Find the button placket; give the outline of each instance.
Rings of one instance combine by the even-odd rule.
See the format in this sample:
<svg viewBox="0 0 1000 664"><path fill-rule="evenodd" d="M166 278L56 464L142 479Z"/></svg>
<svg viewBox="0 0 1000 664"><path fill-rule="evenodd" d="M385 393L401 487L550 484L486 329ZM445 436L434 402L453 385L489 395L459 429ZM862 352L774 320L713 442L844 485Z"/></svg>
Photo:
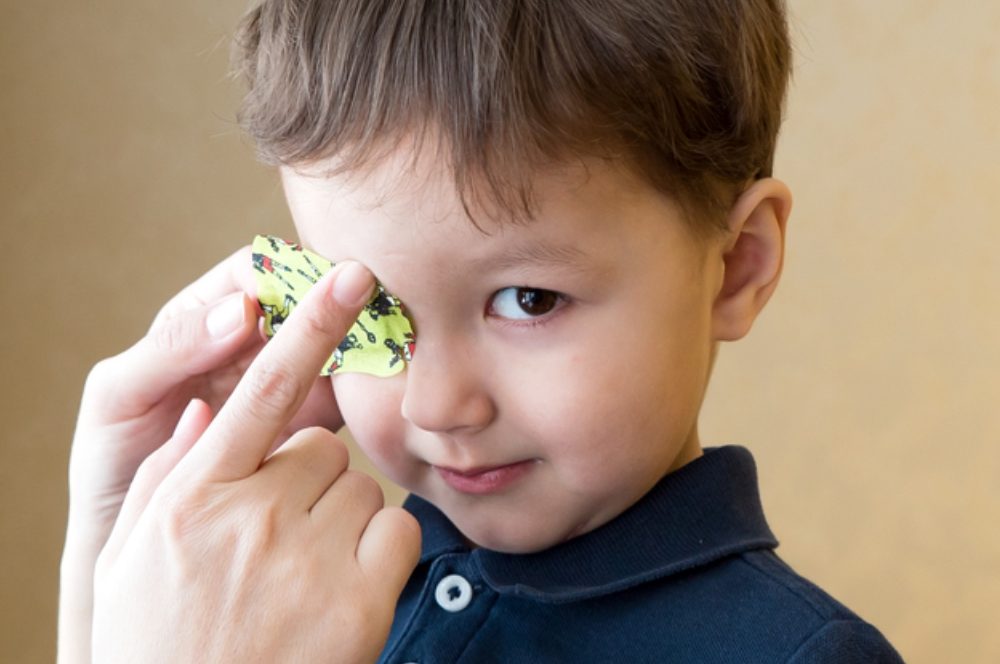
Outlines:
<svg viewBox="0 0 1000 664"><path fill-rule="evenodd" d="M454 613L461 611L467 607L471 601L473 595L472 586L466 578L457 574L450 574L439 581L435 590L435 599L438 605L446 611Z"/></svg>
<svg viewBox="0 0 1000 664"><path fill-rule="evenodd" d="M443 662L457 661L481 629L497 599L497 594L484 583L475 560L467 553L441 555L431 565L422 581L416 603L406 607L406 624L393 626L401 636L383 654L380 664Z"/></svg>

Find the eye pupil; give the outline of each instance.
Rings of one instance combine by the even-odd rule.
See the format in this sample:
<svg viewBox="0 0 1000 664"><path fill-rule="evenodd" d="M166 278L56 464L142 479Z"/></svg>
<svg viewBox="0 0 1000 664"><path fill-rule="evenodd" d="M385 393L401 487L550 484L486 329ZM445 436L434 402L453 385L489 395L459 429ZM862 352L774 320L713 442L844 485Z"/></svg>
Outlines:
<svg viewBox="0 0 1000 664"><path fill-rule="evenodd" d="M517 291L517 296L518 306L526 313L533 315L542 315L550 311L556 306L558 297L556 292L538 289L520 288Z"/></svg>

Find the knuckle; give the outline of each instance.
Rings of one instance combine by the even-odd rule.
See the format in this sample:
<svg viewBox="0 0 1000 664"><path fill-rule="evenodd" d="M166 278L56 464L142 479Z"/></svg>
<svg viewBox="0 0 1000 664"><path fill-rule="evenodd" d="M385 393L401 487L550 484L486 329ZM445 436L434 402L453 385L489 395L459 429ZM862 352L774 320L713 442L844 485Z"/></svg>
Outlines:
<svg viewBox="0 0 1000 664"><path fill-rule="evenodd" d="M205 525L205 502L199 494L180 491L173 491L160 496L157 513L163 530L168 541L175 542L183 542Z"/></svg>
<svg viewBox="0 0 1000 664"><path fill-rule="evenodd" d="M316 425L306 427L298 431L296 436L301 437L313 443L325 446L333 446L337 439L336 435L324 427Z"/></svg>
<svg viewBox="0 0 1000 664"><path fill-rule="evenodd" d="M287 516L283 511L280 504L276 500L262 499L248 502L243 510L238 511L235 527L236 532L241 533L245 539L244 545L252 558L258 557L264 552L272 548L277 540L283 523Z"/></svg>
<svg viewBox="0 0 1000 664"><path fill-rule="evenodd" d="M84 388L85 392L99 391L103 389L111 383L111 377L114 371L114 358L106 358L97 362L90 370L85 380Z"/></svg>
<svg viewBox="0 0 1000 664"><path fill-rule="evenodd" d="M408 551L414 556L419 557L420 546L422 535L419 524L415 517L402 507L384 507L381 512L381 518L385 520L387 527L394 541L398 543L400 551L404 553ZM406 559L406 556L400 556L401 562Z"/></svg>
<svg viewBox="0 0 1000 664"><path fill-rule="evenodd" d="M301 307L295 311L301 313L299 324L302 334L310 338L317 338L326 339L332 337L340 337L346 330L345 322L338 317L332 307L314 306L310 307Z"/></svg>
<svg viewBox="0 0 1000 664"><path fill-rule="evenodd" d="M334 433L323 427L315 426L301 430L301 435L306 436L321 456L326 466L340 473L347 468L349 461L349 454L346 446Z"/></svg>
<svg viewBox="0 0 1000 664"><path fill-rule="evenodd" d="M246 404L250 410L265 418L271 418L284 414L293 409L303 391L300 381L294 374L283 368L277 367L266 367L250 371L246 376L247 384L245 394Z"/></svg>
<svg viewBox="0 0 1000 664"><path fill-rule="evenodd" d="M198 484L174 490L159 497L158 513L161 520L175 540L183 540L202 531L210 531L213 537L219 537L230 531L254 536L265 535L277 529L281 522L280 501L273 495L243 495L237 500L232 496L227 497L225 493L220 494L205 485Z"/></svg>
<svg viewBox="0 0 1000 664"><path fill-rule="evenodd" d="M154 329L164 324L168 320L175 316L180 308L176 298L174 298L163 305L156 314L150 326L150 330Z"/></svg>
<svg viewBox="0 0 1000 664"><path fill-rule="evenodd" d="M122 374L129 370L125 353L120 355L100 360L90 370L85 380L81 399L80 422L86 422L92 424L105 418L109 410L113 412L122 402L124 396L120 389Z"/></svg>
<svg viewBox="0 0 1000 664"><path fill-rule="evenodd" d="M416 518L408 511L400 507L385 508L392 515L393 523L403 536L413 538L417 543L419 549L419 543L421 536L421 531L419 523Z"/></svg>
<svg viewBox="0 0 1000 664"><path fill-rule="evenodd" d="M339 481L344 483L347 490L353 501L374 513L381 509L384 504L384 494L380 486L371 476L356 470L349 470L344 472Z"/></svg>
<svg viewBox="0 0 1000 664"><path fill-rule="evenodd" d="M282 516L280 507L275 500L265 498L233 500L210 490L206 486L196 485L163 497L158 506L157 513L159 530L174 563L175 570L180 578L190 581L202 575L207 567L205 562L224 560L239 574L249 575L274 547L282 526Z"/></svg>
<svg viewBox="0 0 1000 664"><path fill-rule="evenodd" d="M186 524L194 529L206 527L219 515L232 511L232 501L228 499L225 491L220 491L218 487L194 476L180 478L169 478L158 487L151 501L157 504L156 512L160 515L181 524Z"/></svg>
<svg viewBox="0 0 1000 664"><path fill-rule="evenodd" d="M183 350L193 345L197 336L194 332L194 327L187 316L178 316L171 318L165 319L151 328L147 336L148 341L155 349L165 352L175 352Z"/></svg>

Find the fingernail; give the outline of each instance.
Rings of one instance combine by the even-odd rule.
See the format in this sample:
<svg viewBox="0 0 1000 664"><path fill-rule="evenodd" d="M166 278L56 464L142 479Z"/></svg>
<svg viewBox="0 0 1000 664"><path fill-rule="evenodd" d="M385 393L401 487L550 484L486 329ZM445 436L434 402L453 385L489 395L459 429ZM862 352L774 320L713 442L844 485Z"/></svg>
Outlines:
<svg viewBox="0 0 1000 664"><path fill-rule="evenodd" d="M243 325L245 317L244 297L242 293L235 293L216 305L209 313L206 320L206 326L210 335L214 338L220 339L225 337Z"/></svg>
<svg viewBox="0 0 1000 664"><path fill-rule="evenodd" d="M338 270L332 289L332 295L340 304L346 307L358 307L368 302L374 290L375 284L372 274L361 264L353 261L348 261Z"/></svg>

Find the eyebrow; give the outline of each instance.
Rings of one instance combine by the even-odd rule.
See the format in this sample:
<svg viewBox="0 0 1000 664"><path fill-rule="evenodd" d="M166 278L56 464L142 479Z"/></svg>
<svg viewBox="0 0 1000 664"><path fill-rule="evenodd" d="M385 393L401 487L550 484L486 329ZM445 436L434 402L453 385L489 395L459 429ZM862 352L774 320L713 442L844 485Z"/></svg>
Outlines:
<svg viewBox="0 0 1000 664"><path fill-rule="evenodd" d="M516 246L505 250L501 253L483 260L480 267L498 269L506 269L518 267L528 264L544 264L580 272L591 272L600 268L593 263L591 255L573 245L555 245L540 243L530 243Z"/></svg>

